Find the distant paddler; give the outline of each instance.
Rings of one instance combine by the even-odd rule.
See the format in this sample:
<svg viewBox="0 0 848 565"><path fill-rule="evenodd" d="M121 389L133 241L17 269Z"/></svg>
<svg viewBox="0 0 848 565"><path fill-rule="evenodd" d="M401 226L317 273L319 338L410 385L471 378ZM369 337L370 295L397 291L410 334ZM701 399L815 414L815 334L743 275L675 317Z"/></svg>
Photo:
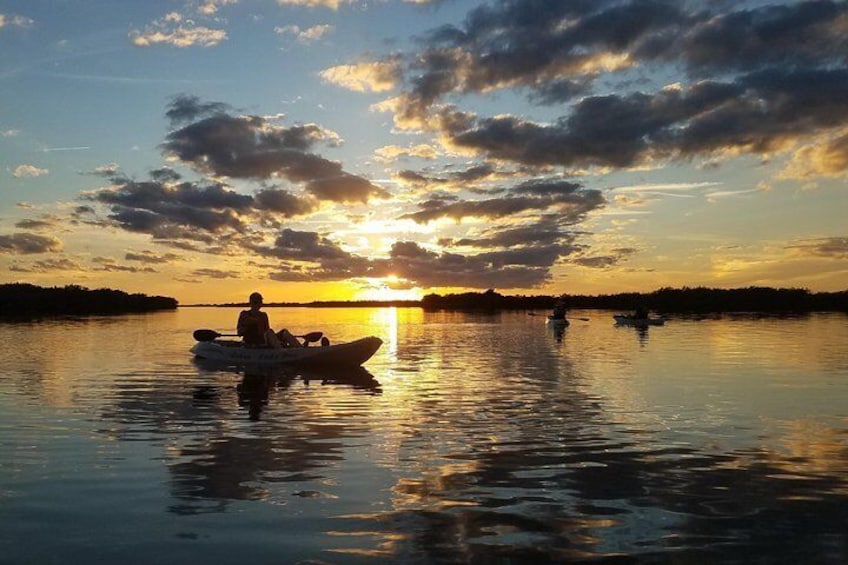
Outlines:
<svg viewBox="0 0 848 565"><path fill-rule="evenodd" d="M560 296L553 307L552 314L550 317L551 320L558 320L565 319L568 310L566 301L564 296Z"/></svg>

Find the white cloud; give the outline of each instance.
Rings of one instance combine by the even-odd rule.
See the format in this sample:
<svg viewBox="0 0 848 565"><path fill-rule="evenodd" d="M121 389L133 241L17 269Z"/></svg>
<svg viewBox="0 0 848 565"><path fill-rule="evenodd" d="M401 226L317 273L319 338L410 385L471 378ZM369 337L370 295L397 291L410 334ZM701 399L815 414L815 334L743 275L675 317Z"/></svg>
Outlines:
<svg viewBox="0 0 848 565"><path fill-rule="evenodd" d="M337 10L341 4L349 3L353 3L357 0L277 0L278 5L294 5L312 7L324 7Z"/></svg>
<svg viewBox="0 0 848 565"><path fill-rule="evenodd" d="M136 30L131 31L129 35L130 40L135 46L146 47L158 44L165 44L182 48L194 46L209 47L215 46L227 39L227 32L221 29L214 29L198 25L193 20L185 19L179 12L170 12L160 19L155 21L142 31Z"/></svg>
<svg viewBox="0 0 848 565"><path fill-rule="evenodd" d="M197 12L204 15L209 16L216 14L220 6L223 6L238 3L238 0L208 0L204 2L197 8Z"/></svg>
<svg viewBox="0 0 848 565"><path fill-rule="evenodd" d="M301 42L307 43L319 40L334 31L334 26L326 24L322 24L303 29L296 25L279 26L274 28L275 32L280 35L293 35Z"/></svg>
<svg viewBox="0 0 848 565"><path fill-rule="evenodd" d="M329 68L319 73L322 78L334 84L359 92L383 92L394 88L399 79L399 66L393 62L381 62L372 62L349 65L341 65Z"/></svg>
<svg viewBox="0 0 848 565"><path fill-rule="evenodd" d="M35 22L32 19L24 16L16 15L10 15L0 14L0 28L5 28L3 27L9 26L25 28L30 26Z"/></svg>
<svg viewBox="0 0 848 565"><path fill-rule="evenodd" d="M49 173L49 170L40 168L30 164L21 164L12 171L12 175L17 178L33 177L37 177L45 175Z"/></svg>

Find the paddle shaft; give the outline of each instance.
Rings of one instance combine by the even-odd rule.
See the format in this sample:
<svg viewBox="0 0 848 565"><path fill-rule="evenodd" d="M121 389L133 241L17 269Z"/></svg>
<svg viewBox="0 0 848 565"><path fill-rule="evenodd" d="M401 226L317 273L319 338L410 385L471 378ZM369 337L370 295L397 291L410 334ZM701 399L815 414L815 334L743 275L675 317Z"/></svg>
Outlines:
<svg viewBox="0 0 848 565"><path fill-rule="evenodd" d="M220 337L242 337L237 334L225 334L217 332L213 330L205 329L200 329L194 331L193 336L196 340L201 342L212 341ZM294 336L303 339L308 343L318 341L323 336L322 332L317 331L302 335Z"/></svg>

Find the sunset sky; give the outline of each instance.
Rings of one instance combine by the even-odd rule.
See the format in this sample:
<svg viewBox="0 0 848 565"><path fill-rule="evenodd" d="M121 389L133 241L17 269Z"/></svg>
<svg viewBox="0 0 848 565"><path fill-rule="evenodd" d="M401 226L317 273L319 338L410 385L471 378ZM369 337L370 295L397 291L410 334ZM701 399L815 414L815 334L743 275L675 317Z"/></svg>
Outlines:
<svg viewBox="0 0 848 565"><path fill-rule="evenodd" d="M260 290L268 301L417 298L425 294L494 289L504 294L608 293L685 286L735 287L758 285L842 291L848 282L848 2L531 0L477 1L451 0L30 0L0 2L0 282L27 282L47 286L73 284L173 296L182 303L243 301L251 290Z"/></svg>

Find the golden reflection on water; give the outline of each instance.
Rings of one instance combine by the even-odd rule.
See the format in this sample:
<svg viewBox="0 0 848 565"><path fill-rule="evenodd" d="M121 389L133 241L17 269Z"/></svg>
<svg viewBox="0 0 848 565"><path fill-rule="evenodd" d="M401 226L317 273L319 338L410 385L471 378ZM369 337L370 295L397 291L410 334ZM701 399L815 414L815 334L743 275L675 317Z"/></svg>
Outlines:
<svg viewBox="0 0 848 565"><path fill-rule="evenodd" d="M172 314L25 325L0 325L0 339L25 339L29 348L4 352L0 397L8 419L30 420L29 432L3 444L19 456L13 471L24 477L29 466L75 456L50 452L51 433L96 442L102 468L123 480L124 461L114 456L116 448L158 469L169 516L202 516L239 536L230 519L235 512L252 517L268 540L279 539L280 520L302 538L340 555L411 562L529 559L553 562L676 550L732 548L760 535L780 556L785 532L762 530L761 522L784 524L822 552L824 535L845 542L835 530L848 489L848 428L846 396L848 325L836 315L793 320L676 320L644 332L614 327L610 314L587 311L573 314L590 318L557 334L526 313L483 314L424 312L419 309L268 309L273 324L300 333L320 328L335 342L376 334L385 343L362 373L334 375L289 371L266 375L205 368L190 361L190 331L204 327L229 332L239 309L185 309ZM299 519L304 514L317 520L316 529ZM29 444L37 446L35 456L23 456ZM63 420L69 412L85 425ZM86 468L78 458L67 465Z"/></svg>

